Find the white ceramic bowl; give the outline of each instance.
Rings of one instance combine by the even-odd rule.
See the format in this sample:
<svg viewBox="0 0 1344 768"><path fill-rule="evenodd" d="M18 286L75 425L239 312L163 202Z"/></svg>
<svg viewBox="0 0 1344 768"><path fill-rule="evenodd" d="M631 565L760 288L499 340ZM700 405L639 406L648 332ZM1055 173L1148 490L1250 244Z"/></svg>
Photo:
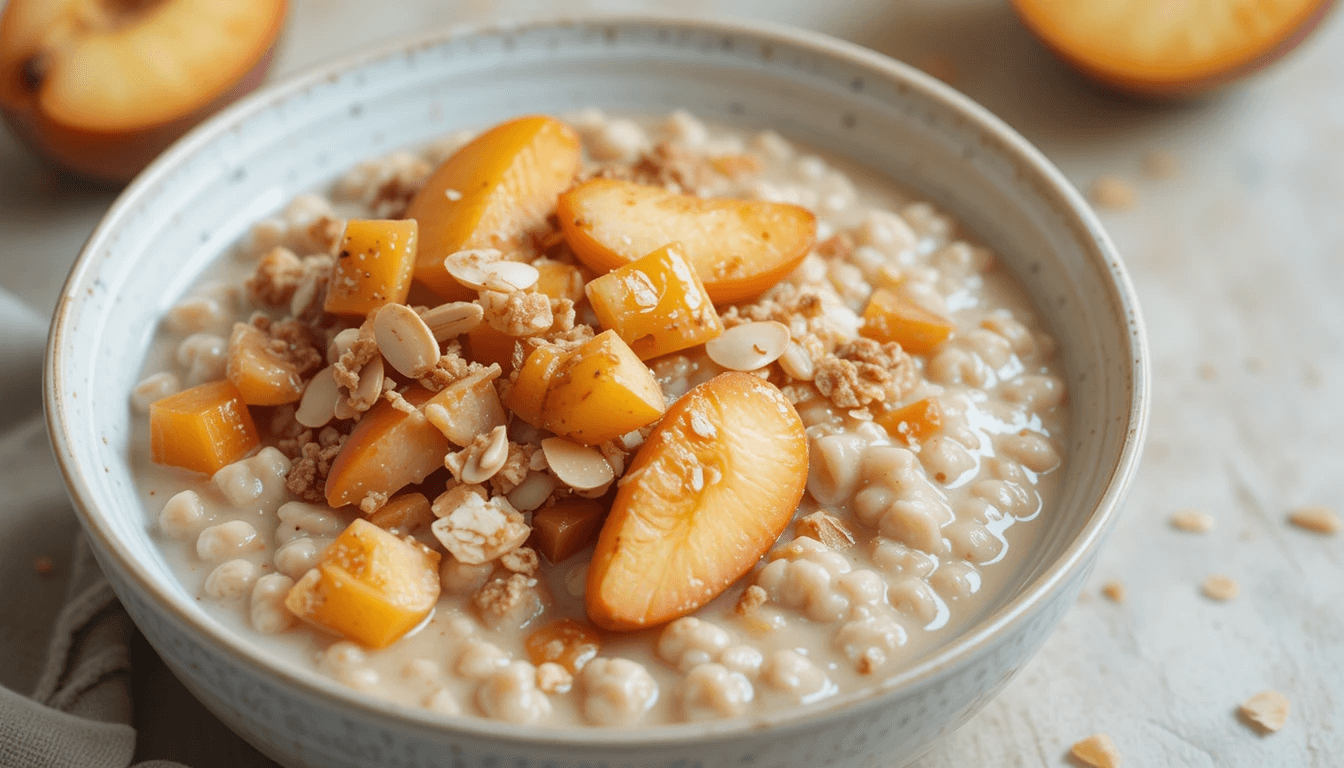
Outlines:
<svg viewBox="0 0 1344 768"><path fill-rule="evenodd" d="M644 18L530 23L451 32L358 55L263 90L199 127L151 166L124 192L93 234L72 272L56 314L48 353L46 402L53 444L83 524L114 588L149 641L194 694L243 737L286 766L318 768L397 766L819 766L902 766L971 716L1020 669L1073 602L1136 466L1146 417L1147 354L1135 296L1111 244L1081 198L1040 154L1005 125L953 90L897 62L827 37L769 26ZM228 632L181 586L152 537L127 461L131 419L128 400L157 320L203 269L260 218L300 192L324 186L356 161L427 141L456 127L485 125L520 112L562 112L586 106L651 113L682 107L709 119L777 131L885 174L951 211L998 251L1027 288L1061 346L1070 390L1072 432L1062 486L1032 566L1007 598L961 637L872 689L747 720L621 730L530 730L481 719L452 720L369 699L308 669L276 662L254 640Z"/></svg>

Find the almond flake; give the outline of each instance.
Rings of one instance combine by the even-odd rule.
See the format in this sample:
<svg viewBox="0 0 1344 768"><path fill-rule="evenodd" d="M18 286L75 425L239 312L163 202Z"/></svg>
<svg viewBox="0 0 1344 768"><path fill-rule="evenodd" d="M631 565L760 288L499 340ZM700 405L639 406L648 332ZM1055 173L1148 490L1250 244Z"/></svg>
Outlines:
<svg viewBox="0 0 1344 768"><path fill-rule="evenodd" d="M434 368L439 358L438 342L425 322L410 308L401 304L387 304L378 310L373 323L374 337L379 350L388 363L401 374L412 379L422 378Z"/></svg>
<svg viewBox="0 0 1344 768"><path fill-rule="evenodd" d="M802 381L811 381L814 375L815 369L813 361L806 349L795 341L791 341L778 361L782 370L791 378Z"/></svg>
<svg viewBox="0 0 1344 768"><path fill-rule="evenodd" d="M565 438L553 437L541 441L542 449L551 472L562 482L574 489L584 491L600 488L611 482L615 476L612 467L597 449L581 445Z"/></svg>
<svg viewBox="0 0 1344 768"><path fill-rule="evenodd" d="M744 323L728 329L721 335L705 344L706 353L715 363L729 370L752 371L760 369L778 360L788 348L790 341L789 327L775 321Z"/></svg>
<svg viewBox="0 0 1344 768"><path fill-rule="evenodd" d="M430 329L436 341L441 343L471 331L479 325L483 317L483 309L474 302L450 302L428 310L420 316Z"/></svg>
<svg viewBox="0 0 1344 768"><path fill-rule="evenodd" d="M1070 752L1073 758L1092 768L1118 768L1121 764L1120 754L1111 739L1105 733L1099 733L1088 737L1072 745Z"/></svg>
<svg viewBox="0 0 1344 768"><path fill-rule="evenodd" d="M382 395L385 380L383 359L379 357L374 357L359 370L359 385L350 397L350 405L354 410L362 412L366 411L374 405Z"/></svg>
<svg viewBox="0 0 1344 768"><path fill-rule="evenodd" d="M1282 728L1286 722L1290 709L1290 701L1282 694L1272 690L1258 693L1241 704L1239 711L1243 718L1254 725L1264 733L1271 733L1276 732Z"/></svg>
<svg viewBox="0 0 1344 768"><path fill-rule="evenodd" d="M484 268L488 265L500 261L503 253L495 249L471 249L456 252L446 257L443 263L447 273L465 287L479 291L485 289L488 275Z"/></svg>
<svg viewBox="0 0 1344 768"><path fill-rule="evenodd" d="M295 414L296 420L305 427L318 428L326 425L334 417L340 396L333 374L333 368L328 366L314 375L305 389Z"/></svg>
<svg viewBox="0 0 1344 768"><path fill-rule="evenodd" d="M1311 505L1292 510L1288 515L1289 522L1298 527L1306 530L1325 535L1332 535L1338 533L1341 528L1341 521L1339 515L1332 510L1320 505Z"/></svg>

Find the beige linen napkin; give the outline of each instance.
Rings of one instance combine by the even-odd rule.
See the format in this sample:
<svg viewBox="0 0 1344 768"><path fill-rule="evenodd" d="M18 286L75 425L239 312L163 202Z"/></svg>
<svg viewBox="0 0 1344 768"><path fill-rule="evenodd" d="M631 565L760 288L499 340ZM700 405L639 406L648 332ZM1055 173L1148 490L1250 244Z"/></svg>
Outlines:
<svg viewBox="0 0 1344 768"><path fill-rule="evenodd" d="M80 534L75 541L64 604L56 618L45 663L31 699L0 685L0 768L128 768L134 755L135 737L131 722L129 643L133 628ZM3 488L6 505L61 494L57 471L48 456L34 461L33 451L45 449L40 412L41 366L47 322L11 294L0 289L0 322L8 331L0 337L0 463L24 467L28 485L51 484L56 488ZM142 762L137 768L184 768L180 764L163 761ZM19 515L31 510L0 508L0 515ZM14 663L13 659L0 659L0 663Z"/></svg>

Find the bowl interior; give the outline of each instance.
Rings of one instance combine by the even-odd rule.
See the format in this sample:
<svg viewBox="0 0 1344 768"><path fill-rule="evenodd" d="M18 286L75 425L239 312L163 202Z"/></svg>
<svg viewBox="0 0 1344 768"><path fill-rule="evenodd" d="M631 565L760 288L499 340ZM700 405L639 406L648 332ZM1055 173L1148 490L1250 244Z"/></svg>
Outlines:
<svg viewBox="0 0 1344 768"><path fill-rule="evenodd" d="M158 604L265 667L261 652L225 631L180 585L152 537L127 459L133 418L127 403L160 316L255 221L280 209L295 194L325 186L357 161L428 141L457 127L485 125L520 113L561 113L586 106L648 114L684 108L708 119L750 128L768 128L896 180L957 216L980 239L994 247L1031 296L1062 348L1070 389L1072 434L1062 486L1036 553L998 606L959 644L933 655L884 686L888 689L949 663L1000 622L1013 619L1097 538L1132 466L1143 419L1143 341L1133 293L1100 228L1062 178L1021 139L952 90L898 64L850 46L780 31L769 34L710 24L627 19L619 22L524 25L392 47L259 93L195 130L130 187L94 234L68 282L55 322L48 362L48 407L56 451L106 566L122 570ZM287 673L323 691L332 689L311 670L291 669Z"/></svg>

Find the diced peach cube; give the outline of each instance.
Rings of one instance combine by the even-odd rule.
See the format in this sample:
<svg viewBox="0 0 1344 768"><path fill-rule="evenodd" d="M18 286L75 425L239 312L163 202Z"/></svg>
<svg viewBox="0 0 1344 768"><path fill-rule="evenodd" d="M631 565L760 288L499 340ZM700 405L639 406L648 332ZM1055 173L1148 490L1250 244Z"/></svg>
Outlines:
<svg viewBox="0 0 1344 768"><path fill-rule="evenodd" d="M546 393L556 373L567 354L561 347L553 345L544 345L533 350L527 358L507 396L505 403L515 416L534 426L542 426L542 410Z"/></svg>
<svg viewBox="0 0 1344 768"><path fill-rule="evenodd" d="M507 423L507 416L493 382L499 375L499 369L491 367L479 370L463 378L437 393L425 403L424 410L431 423L450 441L460 446L466 446L479 435L487 434L497 427Z"/></svg>
<svg viewBox="0 0 1344 768"><path fill-rule="evenodd" d="M386 400L381 400L367 411L348 438L331 466L325 487L326 501L333 507L359 503L370 493L392 495L408 484L420 482L433 471L443 466L443 460L451 445L419 409L407 414ZM403 394L404 399L413 406L421 406L435 394L415 385Z"/></svg>
<svg viewBox="0 0 1344 768"><path fill-rule="evenodd" d="M586 342L567 357L555 374L544 401L542 417L548 429L587 445L596 445L640 428L658 419L665 410L663 395L650 370L615 332L608 330Z"/></svg>
<svg viewBox="0 0 1344 768"><path fill-rule="evenodd" d="M230 337L226 376L237 388L244 402L253 405L279 405L298 401L302 396L305 384L294 363L270 349L268 335L256 327L246 323L236 323Z"/></svg>
<svg viewBox="0 0 1344 768"><path fill-rule="evenodd" d="M417 251L418 224L415 220L375 220L351 219L347 224L324 304L324 311L335 314L365 316L390 303L405 303L410 290Z"/></svg>
<svg viewBox="0 0 1344 768"><path fill-rule="evenodd" d="M861 335L882 342L898 342L906 352L913 354L927 354L948 338L955 328L955 324L949 320L929 312L885 288L879 288L873 292L863 313L863 324L860 330Z"/></svg>
<svg viewBox="0 0 1344 768"><path fill-rule="evenodd" d="M382 648L392 643L425 619L437 601L440 589L438 570L439 554L420 544L396 536L363 519L357 519L322 553L319 565L304 576L290 591L285 602L290 611L305 621L371 648Z"/></svg>
<svg viewBox="0 0 1344 768"><path fill-rule="evenodd" d="M151 456L155 462L210 474L248 454L260 441L250 414L236 386L226 380L207 383L180 392L155 402L150 407Z"/></svg>
<svg viewBox="0 0 1344 768"><path fill-rule="evenodd" d="M683 254L680 244L672 243L589 282L585 291L602 326L614 330L644 360L699 345L723 333L723 325L698 275Z"/></svg>
<svg viewBox="0 0 1344 768"><path fill-rule="evenodd" d="M942 428L942 410L936 398L924 398L902 407L878 414L873 419L892 436L903 440L910 445L921 443Z"/></svg>
<svg viewBox="0 0 1344 768"><path fill-rule="evenodd" d="M534 289L554 299L568 299L577 304L584 298L585 274L577 267L563 262L542 258L531 263L539 271L539 279Z"/></svg>

